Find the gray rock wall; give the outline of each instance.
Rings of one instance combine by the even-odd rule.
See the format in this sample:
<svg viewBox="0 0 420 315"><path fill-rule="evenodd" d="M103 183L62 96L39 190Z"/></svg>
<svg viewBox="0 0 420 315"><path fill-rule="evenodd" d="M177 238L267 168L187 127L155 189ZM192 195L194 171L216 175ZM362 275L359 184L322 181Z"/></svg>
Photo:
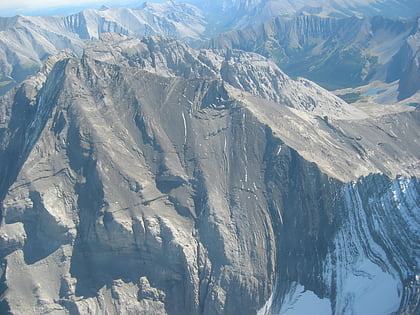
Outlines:
<svg viewBox="0 0 420 315"><path fill-rule="evenodd" d="M333 314L349 312L343 305L362 306L343 283L366 264L388 281L393 300L392 311L416 310L418 297L416 258L418 181L409 176L418 176L417 141L418 110L373 119L357 113L354 120L346 120L352 109L315 85L305 84L281 77L290 87L285 93L299 92L303 100L316 95L311 106L298 108L244 91L223 80L220 66L225 57L208 51L199 53L171 40L154 38L138 41L113 34L89 47L82 58L66 56L1 99L2 120L0 137L1 205L0 245L1 267L1 313L22 314L255 314L272 295L271 312L286 306L292 289L301 286L327 302ZM255 83L256 74L273 79L273 65L262 59L242 78ZM383 175L358 179L373 172L385 172L392 178L401 173L406 176L392 182ZM321 118L313 112L330 108L338 111ZM394 190L402 193L393 203L384 203ZM401 211L410 215L391 215L407 204ZM384 223L385 228L374 232L375 225ZM359 260L350 260L351 253L359 253ZM402 230L401 235L392 232L392 225ZM190 73L185 72L186 64L192 64ZM380 254L368 255L373 247ZM240 55L252 61L255 55ZM177 63L173 56L184 56ZM405 293L394 294L394 287ZM231 58L232 68L239 68ZM405 230L406 221L413 225ZM357 231L346 231L352 225Z"/></svg>

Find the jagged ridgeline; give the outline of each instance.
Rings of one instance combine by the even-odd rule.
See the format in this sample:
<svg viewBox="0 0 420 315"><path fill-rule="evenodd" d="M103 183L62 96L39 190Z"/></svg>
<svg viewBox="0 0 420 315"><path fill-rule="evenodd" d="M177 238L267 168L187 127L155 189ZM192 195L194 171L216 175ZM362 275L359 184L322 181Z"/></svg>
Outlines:
<svg viewBox="0 0 420 315"><path fill-rule="evenodd" d="M390 83L398 80L398 100L406 99L419 91L420 81L418 55L420 32L418 17L407 19L391 19L380 16L359 18L358 17L338 18L306 14L292 17L275 17L256 27L243 30L231 31L220 35L204 43L201 47L217 49L238 49L256 52L271 58L287 73L292 76L301 76L314 81L330 90L360 86L378 80Z"/></svg>
<svg viewBox="0 0 420 315"><path fill-rule="evenodd" d="M416 314L419 310L419 158L419 111L408 107L402 112L373 117L346 103L310 81L291 79L272 62L257 54L238 51L194 50L175 40L163 37L148 37L141 40L108 33L102 39L88 45L80 57L67 53L51 58L40 73L19 85L0 99L1 293L0 314L209 314L307 314L317 311L323 314Z"/></svg>
<svg viewBox="0 0 420 315"><path fill-rule="evenodd" d="M0 95L38 71L49 56L55 54L64 49L69 49L78 54L82 52L84 46L87 41L98 39L102 33L115 32L140 38L147 35L165 35L183 40L188 43L195 42L202 39L206 24L202 11L188 4L169 1L164 3L143 3L140 7L132 8L114 7L110 8L104 7L98 10L89 9L65 16L28 16L0 17Z"/></svg>

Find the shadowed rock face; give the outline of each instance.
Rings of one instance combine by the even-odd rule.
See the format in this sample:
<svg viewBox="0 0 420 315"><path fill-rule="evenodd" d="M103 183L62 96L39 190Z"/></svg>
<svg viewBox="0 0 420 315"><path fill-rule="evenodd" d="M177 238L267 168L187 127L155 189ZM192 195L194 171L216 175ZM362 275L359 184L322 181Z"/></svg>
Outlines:
<svg viewBox="0 0 420 315"><path fill-rule="evenodd" d="M404 293L392 292L391 311L415 310L418 294L412 282L418 272L415 245L418 240L418 182L413 176L418 176L418 111L373 118L355 110L356 120L350 120L351 107L310 82L291 80L271 63L255 55L236 52L228 56L209 51L197 52L175 41L162 38L147 38L141 41L112 34L86 48L82 58L67 56L1 99L0 156L2 215L0 233L2 313L25 314L53 313L58 314L255 314L272 295L270 310L275 312L286 306L294 288L304 287L321 299L326 299L332 313L342 314L346 307L362 305L347 284L368 261L394 280L390 283ZM373 175L351 182L372 172L406 176L392 181L383 175ZM367 288L379 272L369 276L372 269L364 270ZM265 78L265 87L256 84L258 78ZM356 228L344 237L350 223ZM299 90L298 101L292 97ZM410 131L413 137L403 137Z"/></svg>

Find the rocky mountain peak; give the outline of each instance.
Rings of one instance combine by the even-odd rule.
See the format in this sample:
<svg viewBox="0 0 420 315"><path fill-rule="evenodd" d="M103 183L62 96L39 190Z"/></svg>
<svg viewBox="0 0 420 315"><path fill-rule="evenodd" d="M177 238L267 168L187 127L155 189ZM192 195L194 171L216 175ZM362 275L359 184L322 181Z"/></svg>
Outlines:
<svg viewBox="0 0 420 315"><path fill-rule="evenodd" d="M0 226L1 288L0 313L39 314L45 313L80 314L98 313L119 314L255 314L260 308L274 312L301 307L309 298L312 306L329 314L364 309L365 305L378 311L408 312L417 306L418 293L412 284L417 274L416 253L419 182L413 176L419 176L418 110L369 118L306 79L292 80L273 63L258 54L231 50L195 50L167 36L138 39L111 33L88 45L80 56L65 54L49 61L45 73L38 74L40 87L29 92L24 83L0 99L0 168L1 222ZM385 288L387 300L370 293L372 288ZM354 282L363 287L354 293Z"/></svg>
<svg viewBox="0 0 420 315"><path fill-rule="evenodd" d="M105 62L116 63L120 65L132 65L167 76L179 76L185 78L220 78L235 87L292 108L301 109L322 116L337 118L358 119L368 117L364 113L341 100L315 84L305 79L292 80L272 62L258 54L236 50L223 50L219 51L203 50L197 51L174 39L162 37L148 37L141 40L130 38L117 34L107 34L102 37L101 41L94 42L85 48L84 55L90 58Z"/></svg>

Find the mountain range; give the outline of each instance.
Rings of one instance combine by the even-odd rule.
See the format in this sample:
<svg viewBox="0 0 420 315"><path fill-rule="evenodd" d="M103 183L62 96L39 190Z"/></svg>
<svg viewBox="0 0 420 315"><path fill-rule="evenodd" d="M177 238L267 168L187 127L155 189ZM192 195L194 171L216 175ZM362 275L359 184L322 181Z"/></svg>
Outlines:
<svg viewBox="0 0 420 315"><path fill-rule="evenodd" d="M136 314L201 315L226 314L289 315L312 314L329 315L420 314L420 166L419 35L415 1L366 0L350 1L298 1L230 0L189 4L167 2L159 4L147 3L131 9L102 7L65 16L49 16L0 18L0 67L2 91L0 97L0 314ZM333 93L318 84L330 88L345 88ZM361 98L353 104L348 97Z"/></svg>
<svg viewBox="0 0 420 315"><path fill-rule="evenodd" d="M117 34L107 34L86 47L81 58L67 53L49 60L43 71L0 99L2 114L0 141L2 212L0 239L2 258L2 313L23 314L82 314L91 313L128 314L255 314L259 309L285 313L304 307L309 299L311 307L328 314L363 313L367 310L414 313L419 306L416 288L419 199L418 164L419 111L408 107L404 111L376 116L360 111L310 81L293 81L273 63L259 55L234 50L224 55L211 50L196 51L173 39L156 37L137 39Z"/></svg>
<svg viewBox="0 0 420 315"><path fill-rule="evenodd" d="M332 3L326 0L320 3L321 7L313 9L314 3L310 1L291 2L275 1L233 1L193 2L197 7L188 4L170 1L162 3L146 3L133 9L118 7L102 7L98 10L90 9L66 16L18 16L0 19L0 93L4 93L17 83L39 70L47 58L61 50L68 49L80 54L86 41L99 38L102 33L115 32L140 38L151 35L164 35L173 37L195 46L225 30L248 28L255 24L255 29L222 36L224 43L211 42L214 47L225 47L230 36L243 38L227 45L242 49L251 49L267 56L272 56L284 69L293 68L291 75L303 75L329 87L334 86L326 80L330 75L327 70L338 65L351 72L350 78L337 78L337 86L342 87L346 84L352 85L366 82L378 71L384 76L383 64L389 64L390 53L401 50L391 65L392 74L385 78L387 82L405 76L406 87L400 89L401 99L413 94L417 87L416 65L418 65L418 23L413 19L406 21L381 20L377 18L355 18L341 19L325 18L325 15L346 17L355 14L362 16L374 14L411 16L420 11L418 1L368 1ZM296 63L306 68L309 62L314 67L307 71L296 70ZM313 15L306 18L299 17L289 18L284 17L302 14L306 16L308 12ZM278 17L260 26L257 25L273 17ZM312 55L317 56L319 60L312 60ZM386 37L386 47L381 39ZM307 31L312 35L301 34ZM343 13L338 15L335 9ZM410 41L409 36L416 37ZM326 11L320 8L331 8Z"/></svg>
<svg viewBox="0 0 420 315"><path fill-rule="evenodd" d="M372 17L360 18L354 17L341 19L303 14L292 18L277 17L255 28L228 32L210 40L202 47L217 49L241 49L247 51L254 51L271 58L290 75L306 77L330 89L361 86L377 80L389 83L400 79L398 91L398 100L408 98L420 90L420 39L419 19L395 20L382 17Z"/></svg>
<svg viewBox="0 0 420 315"><path fill-rule="evenodd" d="M0 18L0 92L5 91L17 83L22 81L29 75L33 74L40 69L43 63L48 57L64 49L69 49L78 54L82 53L85 42L94 39L98 39L101 34L108 32L116 32L127 35L139 37L150 35L165 35L181 39L187 42L193 42L201 39L206 26L206 22L201 11L191 5L169 1L162 4L156 3L146 3L135 9L115 7L111 8L103 7L99 10L90 9L66 16L18 16L7 18Z"/></svg>
<svg viewBox="0 0 420 315"><path fill-rule="evenodd" d="M216 0L212 1L190 0L188 2L193 4L203 10L218 27L218 32L228 29L241 29L256 26L276 16L291 17L297 14L304 13L340 18L356 16L358 17L375 16L379 15L390 18L405 17L412 17L420 14L420 5L418 1L414 0L307 0L287 1L265 0Z"/></svg>

